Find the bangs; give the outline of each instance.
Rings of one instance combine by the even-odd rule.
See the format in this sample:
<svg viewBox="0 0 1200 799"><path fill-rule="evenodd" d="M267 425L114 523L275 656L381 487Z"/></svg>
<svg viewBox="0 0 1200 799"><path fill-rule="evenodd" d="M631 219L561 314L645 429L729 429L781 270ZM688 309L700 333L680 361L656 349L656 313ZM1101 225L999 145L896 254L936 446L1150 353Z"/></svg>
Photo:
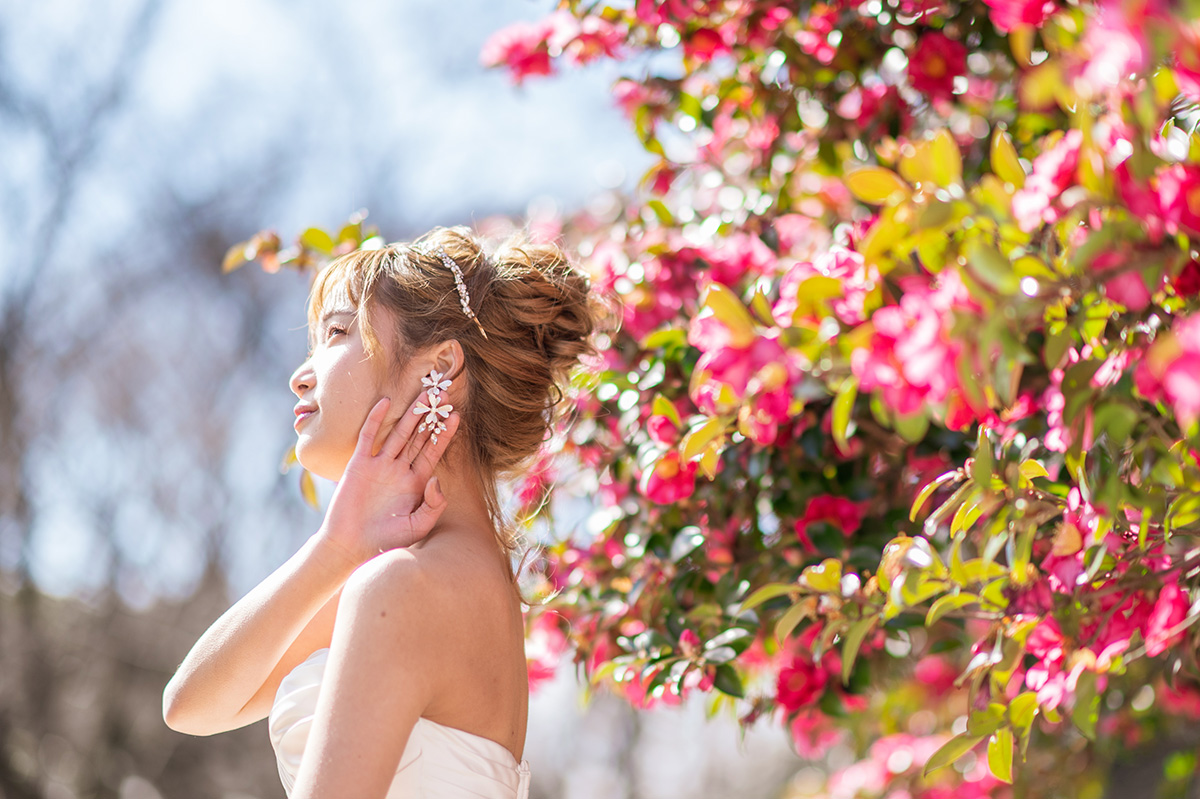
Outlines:
<svg viewBox="0 0 1200 799"><path fill-rule="evenodd" d="M355 313L368 355L373 356L378 347L378 339L370 322L368 309L374 286L386 267L392 253L390 248L375 250L360 250L337 258L324 268L314 280L308 304L309 349L315 345L314 336L323 317L329 310L340 307L347 307Z"/></svg>

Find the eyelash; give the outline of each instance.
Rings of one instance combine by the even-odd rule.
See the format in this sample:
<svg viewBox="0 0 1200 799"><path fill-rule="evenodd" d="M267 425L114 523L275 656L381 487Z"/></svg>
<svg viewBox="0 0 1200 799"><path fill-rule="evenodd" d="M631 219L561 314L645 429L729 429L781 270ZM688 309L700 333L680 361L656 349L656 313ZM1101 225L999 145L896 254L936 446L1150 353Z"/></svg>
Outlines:
<svg viewBox="0 0 1200 799"><path fill-rule="evenodd" d="M327 340L336 333L343 334L347 332L346 328L336 325L332 325L327 328L325 338Z"/></svg>

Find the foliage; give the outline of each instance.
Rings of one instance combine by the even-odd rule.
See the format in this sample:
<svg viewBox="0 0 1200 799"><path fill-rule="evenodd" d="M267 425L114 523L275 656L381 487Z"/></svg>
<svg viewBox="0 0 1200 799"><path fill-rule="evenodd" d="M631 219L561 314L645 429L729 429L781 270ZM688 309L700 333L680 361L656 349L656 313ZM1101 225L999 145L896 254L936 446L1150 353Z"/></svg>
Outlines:
<svg viewBox="0 0 1200 799"><path fill-rule="evenodd" d="M531 643L550 660L569 647L592 683L611 683L638 705L672 703L697 690L734 705L747 723L768 715L788 725L803 755L844 743L865 757L830 776L822 796L1099 796L1107 765L1125 749L1200 716L1193 623L1200 524L1200 142L1200 3L907 0L799 4L759 0L568 1L542 23L501 30L485 47L484 59L521 79L606 57L626 68L613 93L656 164L619 210L566 219L562 233L593 270L598 288L620 298L622 326L605 344L601 373L576 396L581 413L560 448L586 466L601 502L585 534L552 546L546 566L548 609L531 617ZM354 237L309 234L284 262L326 255ZM1188 782L1195 757L1169 759L1167 787ZM554 472L548 455L521 494L538 498Z"/></svg>

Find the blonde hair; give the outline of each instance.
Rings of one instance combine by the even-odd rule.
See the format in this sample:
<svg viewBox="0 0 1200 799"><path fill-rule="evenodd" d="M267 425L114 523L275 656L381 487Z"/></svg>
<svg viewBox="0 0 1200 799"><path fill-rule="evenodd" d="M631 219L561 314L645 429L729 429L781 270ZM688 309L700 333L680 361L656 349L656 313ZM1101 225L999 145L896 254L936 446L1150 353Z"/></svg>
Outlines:
<svg viewBox="0 0 1200 799"><path fill-rule="evenodd" d="M497 494L497 480L513 476L534 457L568 411L564 390L581 358L595 353L591 338L603 310L586 275L571 266L562 248L514 237L488 256L469 228L436 228L410 244L395 244L376 250L359 250L334 260L315 278L308 309L310 329L314 329L332 295L345 291L357 311L366 349L372 357L379 351L380 335L392 335L399 362L442 341L457 338L464 352L467 381L467 400L460 404L460 433L453 445L467 446L502 548L510 557L518 547L516 527L503 516ZM460 267L471 305L487 337L463 311L453 275L436 254L439 247ZM387 309L395 320L395 330L381 330L372 317L372 307Z"/></svg>

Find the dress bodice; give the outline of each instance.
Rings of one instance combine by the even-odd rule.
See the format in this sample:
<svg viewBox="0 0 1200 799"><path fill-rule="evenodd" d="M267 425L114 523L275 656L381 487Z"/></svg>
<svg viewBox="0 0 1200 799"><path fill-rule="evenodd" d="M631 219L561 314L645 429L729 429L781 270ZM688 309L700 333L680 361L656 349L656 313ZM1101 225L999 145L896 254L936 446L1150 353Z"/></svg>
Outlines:
<svg viewBox="0 0 1200 799"><path fill-rule="evenodd" d="M437 723L421 717L413 729L386 797L392 799L528 799L530 771L524 759L519 763L503 745L490 739ZM329 653L329 649L319 649L282 679L268 718L270 740L275 751L280 775L285 790L290 796L308 738Z"/></svg>

